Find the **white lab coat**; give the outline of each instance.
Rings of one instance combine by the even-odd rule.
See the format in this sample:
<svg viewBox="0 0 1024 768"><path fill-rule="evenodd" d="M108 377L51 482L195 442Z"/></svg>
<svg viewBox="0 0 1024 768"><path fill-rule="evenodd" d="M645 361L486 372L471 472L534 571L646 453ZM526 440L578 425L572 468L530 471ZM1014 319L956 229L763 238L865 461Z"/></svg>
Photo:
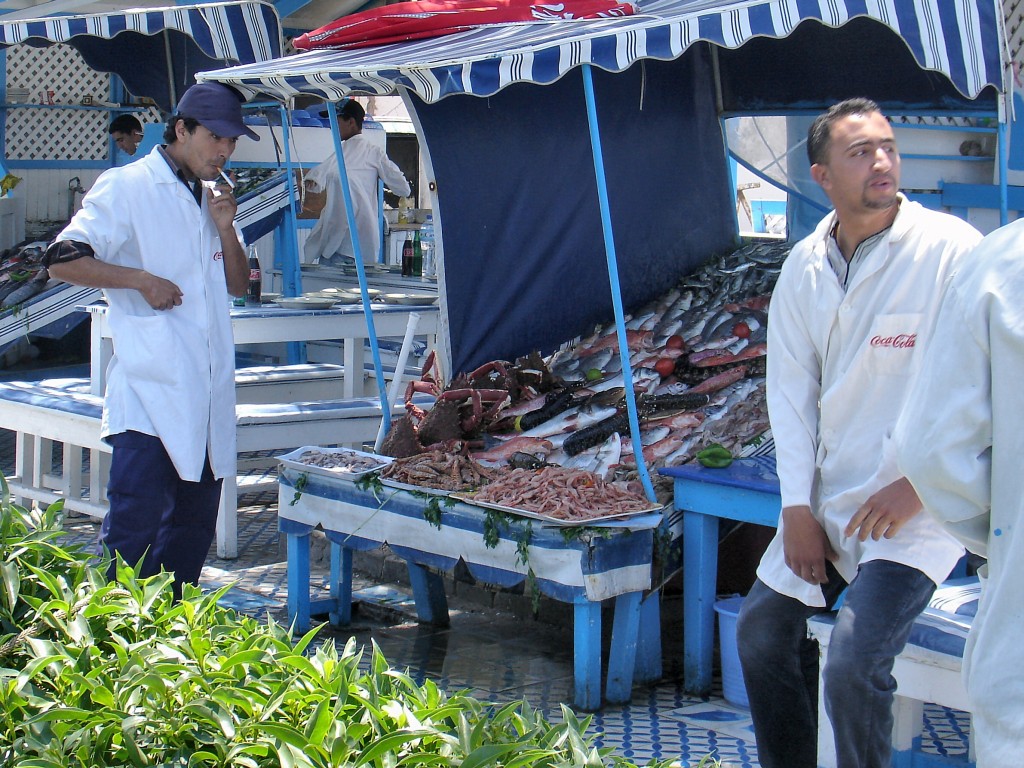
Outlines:
<svg viewBox="0 0 1024 768"><path fill-rule="evenodd" d="M867 255L844 292L825 255L836 218L829 214L812 234L796 245L784 264L770 304L768 330L767 385L769 413L775 442L783 506L809 505L839 556L835 566L846 581L853 580L859 563L881 559L916 567L937 583L943 581L964 550L927 515L917 515L892 539L862 541L842 534L850 518L868 497L900 477L890 437L920 357L920 350L928 345L942 290L961 255L980 240L980 234L966 223L903 198L893 225ZM825 606L821 589L798 578L784 563L782 521L760 564L757 576L771 588L811 606Z"/></svg>
<svg viewBox="0 0 1024 768"><path fill-rule="evenodd" d="M103 172L83 200L81 209L56 239L89 243L99 261L141 269L174 282L183 292L182 304L170 310L153 310L137 290L105 289L114 353L108 368L102 427L103 438L129 429L160 437L181 479L199 481L208 449L214 474L219 479L235 472L235 424L234 348L220 239L203 197L201 208L156 148L149 155L126 166Z"/></svg>
<svg viewBox="0 0 1024 768"><path fill-rule="evenodd" d="M383 149L361 134L356 134L343 142L342 146L352 199L363 263L373 263L377 261L380 248L380 217L378 205L378 178L394 193L400 196L410 195L411 188L398 166L389 159ZM329 257L335 254L354 256L336 157L334 153L313 169L304 180L317 192L327 191L327 203L304 245L305 260L310 263L319 257Z"/></svg>
<svg viewBox="0 0 1024 768"><path fill-rule="evenodd" d="M1024 428L1021 388L1024 377L1024 221L1019 220L990 234L964 263L946 294L935 332L940 342L923 357L922 372L894 433L900 468L916 489L928 510L973 551L988 557L979 609L965 648L964 672L972 709L978 768L1004 768L1021 764L1024 759L1024 603L1024 524L1024 474L1021 463Z"/></svg>

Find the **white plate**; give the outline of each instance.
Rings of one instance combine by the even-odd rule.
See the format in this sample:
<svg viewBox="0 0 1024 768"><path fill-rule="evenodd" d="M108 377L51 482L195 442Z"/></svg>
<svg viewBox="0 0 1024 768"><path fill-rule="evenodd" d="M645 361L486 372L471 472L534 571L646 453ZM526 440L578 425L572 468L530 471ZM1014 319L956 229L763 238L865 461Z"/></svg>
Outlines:
<svg viewBox="0 0 1024 768"><path fill-rule="evenodd" d="M304 297L322 299L326 299L336 304L353 304L357 303L362 299L357 295L343 293L335 289L326 289L322 291L309 292L303 295Z"/></svg>
<svg viewBox="0 0 1024 768"><path fill-rule="evenodd" d="M282 464L302 472L309 472L330 477L339 477L347 479L355 479L371 472L377 471L393 461L393 458L351 449L318 447L319 446L304 446L284 455L277 457ZM311 452L327 455L353 455L375 459L378 463L372 467L355 471L349 471L340 467L325 467L307 463L299 460L301 456Z"/></svg>
<svg viewBox="0 0 1024 768"><path fill-rule="evenodd" d="M430 495L445 496L451 495L456 492L440 489L432 488L399 482L388 478L381 477L380 481L382 485L400 490L425 493Z"/></svg>
<svg viewBox="0 0 1024 768"><path fill-rule="evenodd" d="M332 307L338 300L334 298L319 298L300 296L301 297L283 298L279 298L275 303L281 307L291 309L326 309Z"/></svg>
<svg viewBox="0 0 1024 768"><path fill-rule="evenodd" d="M279 298L281 297L281 293L261 293L261 303L276 303Z"/></svg>
<svg viewBox="0 0 1024 768"><path fill-rule="evenodd" d="M361 290L357 287L355 288L336 289L340 294L349 295L353 295L357 297L361 297ZM380 289L372 288L367 287L367 293L371 298L380 296L382 292Z"/></svg>
<svg viewBox="0 0 1024 768"><path fill-rule="evenodd" d="M385 303L404 305L425 306L433 304L438 300L438 296L419 294L409 294L390 293L382 295Z"/></svg>
<svg viewBox="0 0 1024 768"><path fill-rule="evenodd" d="M625 519L642 515L646 515L663 509L663 505L656 505L637 511L613 514L577 519L569 519L557 518L528 510L473 499L473 494L456 492L451 494L453 498L475 506L492 509L516 515L539 520L554 526L567 527L579 527L597 523Z"/></svg>

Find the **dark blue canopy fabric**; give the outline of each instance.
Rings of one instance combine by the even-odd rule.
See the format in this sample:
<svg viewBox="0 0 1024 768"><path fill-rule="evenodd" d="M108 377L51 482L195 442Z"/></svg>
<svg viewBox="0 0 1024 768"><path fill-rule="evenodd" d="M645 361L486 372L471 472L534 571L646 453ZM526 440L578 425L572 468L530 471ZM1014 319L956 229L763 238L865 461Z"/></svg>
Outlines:
<svg viewBox="0 0 1024 768"><path fill-rule="evenodd" d="M0 49L21 43L41 48L56 43L65 43L79 50L88 65L97 71L117 73L132 94L153 98L162 109L170 111L183 91L193 84L195 73L236 64L251 64L281 56L281 35L276 10L267 3L245 0L232 2L29 20L0 23Z"/></svg>
<svg viewBox="0 0 1024 768"><path fill-rule="evenodd" d="M462 95L416 108L435 170L444 247L446 292L453 371L467 371L490 359L511 359L537 349L547 354L575 335L588 333L613 315L581 76L578 70L544 89L519 83L485 100ZM735 220L723 140L714 107L713 81L706 50L694 51L675 62L646 62L620 74L593 73L624 307L633 308L664 292L711 254L733 248Z"/></svg>

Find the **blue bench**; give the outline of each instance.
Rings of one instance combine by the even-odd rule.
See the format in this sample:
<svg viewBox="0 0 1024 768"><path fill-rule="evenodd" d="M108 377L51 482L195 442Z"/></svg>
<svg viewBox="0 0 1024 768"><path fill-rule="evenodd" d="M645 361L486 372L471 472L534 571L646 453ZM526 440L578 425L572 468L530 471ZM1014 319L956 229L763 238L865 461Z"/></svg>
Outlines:
<svg viewBox="0 0 1024 768"><path fill-rule="evenodd" d="M921 745L924 703L932 703L969 713L970 708L962 678L962 660L966 640L977 606L981 586L975 577L950 580L936 591L929 605L916 621L905 649L896 659L893 674L897 682L897 691L894 703L893 768L970 768L974 767L973 748L964 756L948 756L922 752ZM832 768L835 764L835 751L831 727L824 710L823 698L819 697L819 718L818 763L821 768ZM808 620L809 635L818 641L823 665L835 619L835 614L825 614Z"/></svg>
<svg viewBox="0 0 1024 768"><path fill-rule="evenodd" d="M88 393L89 381L81 379L63 379L34 382L0 382L0 427L16 433L15 475L8 482L16 500L31 500L47 504L63 498L66 509L101 518L107 513L106 482L109 471L110 446L101 441L102 397ZM240 404L236 407L237 447L239 454L290 450L303 445L360 445L375 440L382 417L381 403L374 397L257 404ZM225 478L217 534L218 555L227 558L237 557L237 514L238 476L265 465L277 466L273 459L241 459L236 477ZM63 445L63 474L55 475L52 468L53 445ZM89 450L91 456L88 483L83 480L83 450ZM416 403L425 408L433 402L429 396L417 396ZM392 415L399 416L402 408L395 408ZM266 487L273 487L275 479L269 479Z"/></svg>

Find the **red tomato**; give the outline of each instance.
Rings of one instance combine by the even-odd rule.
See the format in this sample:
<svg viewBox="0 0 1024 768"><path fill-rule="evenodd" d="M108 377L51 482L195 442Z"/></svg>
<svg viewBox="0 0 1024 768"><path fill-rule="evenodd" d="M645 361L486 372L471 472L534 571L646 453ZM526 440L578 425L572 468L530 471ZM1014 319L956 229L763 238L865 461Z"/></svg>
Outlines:
<svg viewBox="0 0 1024 768"><path fill-rule="evenodd" d="M655 363L654 368L657 373L664 378L671 375L675 369L675 360L668 358L661 358Z"/></svg>
<svg viewBox="0 0 1024 768"><path fill-rule="evenodd" d="M744 322L737 322L733 328L733 335L742 339L748 338L751 334L749 326Z"/></svg>
<svg viewBox="0 0 1024 768"><path fill-rule="evenodd" d="M669 348L681 349L684 347L685 343L683 339L680 335L671 335L666 341L666 347Z"/></svg>

